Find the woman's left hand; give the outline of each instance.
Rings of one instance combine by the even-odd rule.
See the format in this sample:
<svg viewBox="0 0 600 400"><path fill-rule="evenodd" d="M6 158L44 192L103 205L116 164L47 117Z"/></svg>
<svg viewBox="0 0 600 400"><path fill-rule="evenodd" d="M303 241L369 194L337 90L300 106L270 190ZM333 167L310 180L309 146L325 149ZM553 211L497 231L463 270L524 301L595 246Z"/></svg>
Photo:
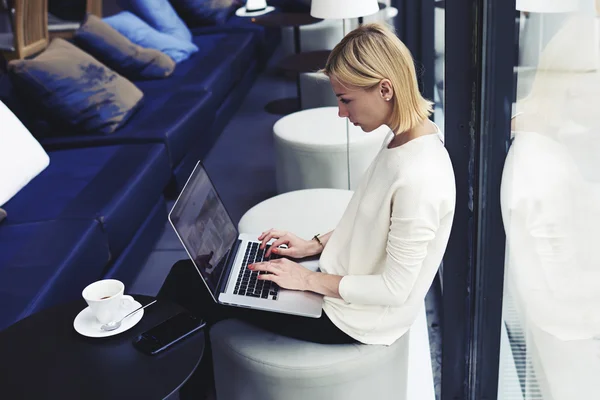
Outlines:
<svg viewBox="0 0 600 400"><path fill-rule="evenodd" d="M266 262L262 262L249 265L248 268L253 271L264 271L268 273L259 274L258 279L272 281L280 287L285 289L298 290L302 291L307 290L308 284L307 283L309 276L314 273L301 265L288 259L282 258Z"/></svg>

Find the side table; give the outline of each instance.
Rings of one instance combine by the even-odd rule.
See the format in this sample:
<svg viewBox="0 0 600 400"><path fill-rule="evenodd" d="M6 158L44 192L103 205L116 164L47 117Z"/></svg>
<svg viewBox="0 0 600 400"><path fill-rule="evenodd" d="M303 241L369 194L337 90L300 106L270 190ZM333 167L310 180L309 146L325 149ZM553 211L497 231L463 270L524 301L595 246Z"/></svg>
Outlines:
<svg viewBox="0 0 600 400"><path fill-rule="evenodd" d="M271 13L266 15L252 19L253 22L259 25L267 27L293 27L294 31L294 46L296 54L300 53L301 49L300 26L313 24L323 20L316 18L307 13ZM297 86L298 97L285 99L276 100L267 104L264 109L271 114L285 115L302 109L300 102L300 86L299 75L296 79Z"/></svg>
<svg viewBox="0 0 600 400"><path fill-rule="evenodd" d="M79 335L73 328L73 319L87 304L82 300L76 301L42 311L26 318L0 332L0 398L11 399L127 399L131 398L148 399L164 399L179 389L193 373L203 356L205 343L204 332L199 332L155 356L144 355L132 346L133 338L183 310L180 306L161 297L156 304L144 310L142 321L129 330L114 336L102 338L90 338ZM148 304L154 297L133 295L142 305Z"/></svg>

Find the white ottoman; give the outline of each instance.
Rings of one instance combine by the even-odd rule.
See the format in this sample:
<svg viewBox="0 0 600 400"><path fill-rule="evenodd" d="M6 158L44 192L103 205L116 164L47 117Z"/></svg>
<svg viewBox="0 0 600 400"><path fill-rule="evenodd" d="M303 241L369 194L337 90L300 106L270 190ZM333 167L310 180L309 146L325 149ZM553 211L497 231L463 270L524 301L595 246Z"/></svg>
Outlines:
<svg viewBox="0 0 600 400"><path fill-rule="evenodd" d="M407 400L407 395L410 391L408 365L412 351L409 345L410 333L405 335L390 347L358 344L346 345L324 345L299 341L267 332L237 320L226 320L215 325L210 331L217 400L307 400L336 400L340 399L349 400L379 399ZM256 233L272 227L288 230L304 237L310 237L316 232L325 232L335 228L351 197L352 192L332 189L314 189L286 193L267 200L250 209L242 218L239 224L239 231L245 233ZM427 397L418 396L410 400L434 400ZM432 368L429 363L429 376ZM423 374L422 370L414 374Z"/></svg>
<svg viewBox="0 0 600 400"><path fill-rule="evenodd" d="M347 190L331 189L311 189L285 193L266 200L253 207L242 216L238 225L239 232L254 234L274 228L291 232L304 239L310 239L317 233L324 234L334 229L341 218L352 196L353 192Z"/></svg>
<svg viewBox="0 0 600 400"><path fill-rule="evenodd" d="M305 342L273 334L237 320L225 320L215 325L210 331L217 400L363 400L367 399L388 400L406 400L409 333L403 336L391 346L353 344L343 345L325 345Z"/></svg>
<svg viewBox="0 0 600 400"><path fill-rule="evenodd" d="M331 87L329 78L323 73L312 72L310 73L302 73L299 75L301 91L300 91L302 110L323 107L337 107L338 100Z"/></svg>
<svg viewBox="0 0 600 400"><path fill-rule="evenodd" d="M277 121L273 127L276 158L276 179L278 192L282 193L295 190L313 188L329 188L348 189L348 162L346 128L346 119L338 118L338 107L323 107L296 112L286 116ZM386 125L368 134L364 133L361 128L350 124L350 149L349 153L350 173L350 189L355 189L366 170L383 144L384 139L390 131Z"/></svg>

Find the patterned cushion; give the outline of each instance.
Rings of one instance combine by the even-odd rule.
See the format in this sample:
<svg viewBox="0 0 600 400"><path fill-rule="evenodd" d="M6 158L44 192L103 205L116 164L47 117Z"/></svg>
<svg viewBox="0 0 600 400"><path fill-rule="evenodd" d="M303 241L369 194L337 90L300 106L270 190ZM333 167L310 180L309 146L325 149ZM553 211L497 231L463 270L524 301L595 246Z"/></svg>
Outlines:
<svg viewBox="0 0 600 400"><path fill-rule="evenodd" d="M118 0L119 6L124 10L129 11L138 16L151 26L161 32L175 37L179 39L191 42L192 37L191 33L185 24L177 14L171 5L168 0Z"/></svg>
<svg viewBox="0 0 600 400"><path fill-rule="evenodd" d="M134 84L116 73L74 45L57 37L46 50L34 59L24 60L13 60L8 65L10 77L14 85L34 104L41 107L49 119L62 123L79 131L102 133L108 134L113 132L126 122L140 104L143 94Z"/></svg>
<svg viewBox="0 0 600 400"><path fill-rule="evenodd" d="M170 57L177 63L187 59L192 54L198 51L198 47L192 43L158 31L149 25L137 16L126 10L115 15L105 18L104 21L116 30L133 42L143 47L156 49L162 51Z"/></svg>
<svg viewBox="0 0 600 400"><path fill-rule="evenodd" d="M163 78L169 76L175 68L175 62L167 55L156 49L144 48L133 43L127 38L99 18L89 14L84 23L75 33L75 43L112 69L130 79L142 79Z"/></svg>
<svg viewBox="0 0 600 400"><path fill-rule="evenodd" d="M178 13L190 27L194 27L210 25L221 25L226 23L229 18L236 10L244 4L241 0L169 0Z"/></svg>

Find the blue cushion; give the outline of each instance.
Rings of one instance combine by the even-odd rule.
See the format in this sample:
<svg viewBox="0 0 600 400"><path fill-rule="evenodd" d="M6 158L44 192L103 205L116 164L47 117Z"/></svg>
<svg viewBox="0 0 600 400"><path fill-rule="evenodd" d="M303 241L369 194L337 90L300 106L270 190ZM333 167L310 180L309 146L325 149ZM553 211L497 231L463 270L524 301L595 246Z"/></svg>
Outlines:
<svg viewBox="0 0 600 400"><path fill-rule="evenodd" d="M152 80L140 82L139 87L144 91L146 98L144 106L132 118L128 124L111 136L101 135L81 135L57 136L62 132L52 132L51 136L40 140L45 149L60 149L85 146L96 146L129 143L164 143L167 147L170 165L175 166L187 152L189 148L199 137L203 136L212 124L218 105L212 101L211 94L200 88L180 88L172 91L173 86L168 86L172 77L167 80Z"/></svg>
<svg viewBox="0 0 600 400"><path fill-rule="evenodd" d="M188 26L193 27L211 25L222 25L226 23L228 19L232 16L236 9L242 6L243 2L239 0L222 0L218 1L208 0L169 0L180 16L184 19Z"/></svg>
<svg viewBox="0 0 600 400"><path fill-rule="evenodd" d="M123 10L130 11L141 18L151 26L161 32L186 41L191 41L192 36L189 30L183 21L179 17L171 5L168 0L118 0L118 4Z"/></svg>
<svg viewBox="0 0 600 400"><path fill-rule="evenodd" d="M135 44L98 17L88 13L85 21L75 33L74 38L76 44L117 72L130 79L141 79L164 78L170 75L175 68L175 63L167 54L155 49L145 48Z"/></svg>
<svg viewBox="0 0 600 400"><path fill-rule="evenodd" d="M198 54L178 66L170 78L180 80L184 86L201 88L212 93L213 99L218 105L222 102L231 90L241 78L248 67L257 56L257 42L255 36L248 32L236 32L194 36L193 41L201 50Z"/></svg>
<svg viewBox="0 0 600 400"><path fill-rule="evenodd" d="M175 37L158 31L152 27L135 15L128 11L124 11L110 17L105 18L103 20L134 43L144 47L159 50L171 57L177 63L178 63L190 57L190 55L198 51L198 47L189 41L181 39Z"/></svg>
<svg viewBox="0 0 600 400"><path fill-rule="evenodd" d="M92 219L52 220L9 225L8 218L0 227L0 305L0 330L13 323L41 309L79 298L82 288L101 277L111 258L105 234L99 221Z"/></svg>
<svg viewBox="0 0 600 400"><path fill-rule="evenodd" d="M28 99L34 106L41 107L49 119L61 125L78 129L80 131L110 134L127 121L140 104L143 96L142 92L126 79L111 70L88 54L65 40L59 38L54 40L45 51L33 59L11 61L8 66L10 77L14 84Z"/></svg>
<svg viewBox="0 0 600 400"><path fill-rule="evenodd" d="M257 41L258 51L257 55L261 64L265 65L279 44L281 39L281 29L277 28L267 28L252 22L250 18L240 17L234 15L228 19L227 24L221 25L197 27L192 29L192 34L195 36L206 34L239 32L252 33Z"/></svg>
<svg viewBox="0 0 600 400"><path fill-rule="evenodd" d="M49 152L50 166L36 177L4 206L9 216L3 225L38 221L62 219L94 219L98 220L107 236L112 258L116 258L131 239L166 187L171 175L165 148L161 143L154 145L129 145L96 147L54 151Z"/></svg>

